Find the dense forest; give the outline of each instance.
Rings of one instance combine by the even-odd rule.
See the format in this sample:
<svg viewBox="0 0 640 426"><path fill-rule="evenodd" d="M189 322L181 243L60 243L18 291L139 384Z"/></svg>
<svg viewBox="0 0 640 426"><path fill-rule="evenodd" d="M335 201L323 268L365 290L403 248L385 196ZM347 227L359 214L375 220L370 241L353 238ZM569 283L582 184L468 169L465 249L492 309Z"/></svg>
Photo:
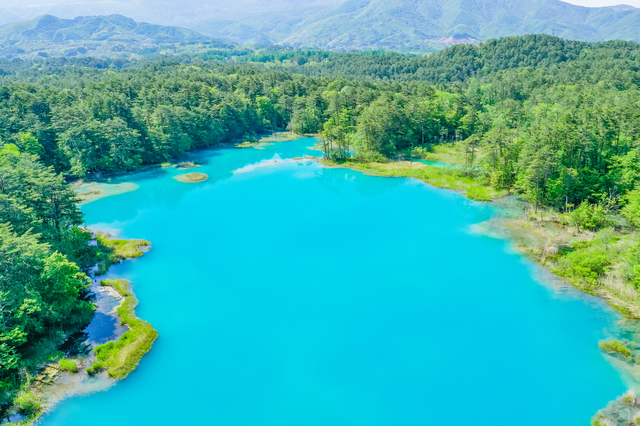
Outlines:
<svg viewBox="0 0 640 426"><path fill-rule="evenodd" d="M458 45L431 56L419 57L380 52L350 53L346 54L273 48L260 50L213 50L205 54L140 61L56 58L31 61L0 61L0 313L0 390L5 390L5 402L41 359L42 345L53 347L90 318L94 308L86 297L88 282L83 272L96 257L87 244L90 235L81 229L82 219L68 182L122 172L177 159L189 151L253 137L261 133L287 129L300 134L319 134L329 147L325 153L335 161L382 162L401 156L423 156L446 145L460 153L460 172L494 187L523 195L533 206L561 212L575 211L580 226L593 231L627 221L626 226L640 226L640 45L627 42L587 43L567 41L549 36L524 36L491 41L477 45ZM624 278L640 287L640 255L626 259ZM602 263L582 265L577 271L588 277L602 269Z"/></svg>
<svg viewBox="0 0 640 426"><path fill-rule="evenodd" d="M92 235L78 228L82 223L82 216L77 206L74 191L65 183L63 175L57 175L39 161L40 157L25 150L21 152L12 144L5 144L0 150L0 390L0 403L5 404L34 369L60 352L57 348L71 333L87 324L94 312L94 304L86 298L90 282L83 270L89 267L95 256L88 242ZM22 146L37 146L35 139L23 138ZM33 401L26 393L24 409L28 410Z"/></svg>
<svg viewBox="0 0 640 426"><path fill-rule="evenodd" d="M307 77L284 71L305 65L290 65L299 58L318 53L281 51L278 55L252 54L260 64L249 65L184 57L128 64L117 71L107 62L52 60L45 63L9 62L0 81L0 139L39 157L45 164L70 177L83 177L89 174L127 171L176 158L193 149L207 147L272 130L289 129L298 133L320 133L338 146L353 147L358 158L373 158L379 154L389 158L412 147L429 149L436 144L464 141L473 161L494 185L522 192L538 204L560 208L587 202L616 204L633 188L637 180L638 86L640 75L640 45L624 42L593 44L567 41L549 36L511 37L479 45L458 45L432 56L409 58L394 54L329 54L315 65L345 76ZM358 68L374 73L378 63L378 75L365 76Z"/></svg>

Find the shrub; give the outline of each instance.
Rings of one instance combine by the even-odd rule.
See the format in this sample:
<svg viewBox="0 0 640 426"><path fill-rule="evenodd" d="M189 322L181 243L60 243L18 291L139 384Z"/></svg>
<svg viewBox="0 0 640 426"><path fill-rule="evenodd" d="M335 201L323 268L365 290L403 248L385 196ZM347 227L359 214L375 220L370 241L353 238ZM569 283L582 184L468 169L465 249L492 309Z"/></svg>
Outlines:
<svg viewBox="0 0 640 426"><path fill-rule="evenodd" d="M626 198L628 203L622 210L622 214L636 227L640 227L640 188L629 193Z"/></svg>
<svg viewBox="0 0 640 426"><path fill-rule="evenodd" d="M636 289L640 289L640 241L636 241L626 248L623 259L624 259L623 269L627 279Z"/></svg>
<svg viewBox="0 0 640 426"><path fill-rule="evenodd" d="M378 152L369 150L364 150L360 151L356 151L355 159L359 162L363 162L367 163L371 162L384 163L388 161L383 155Z"/></svg>
<svg viewBox="0 0 640 426"><path fill-rule="evenodd" d="M424 159L428 157L430 153L430 151L429 146L423 147L424 146L414 147L411 153L411 155L415 157Z"/></svg>
<svg viewBox="0 0 640 426"><path fill-rule="evenodd" d="M501 170L496 170L491 174L490 181L492 186L498 189L506 189L510 187L513 182L513 177Z"/></svg>
<svg viewBox="0 0 640 426"><path fill-rule="evenodd" d="M621 356L629 361L635 360L631 351L623 342L616 340L612 340L610 341L600 341L599 346L602 350L610 354L615 355Z"/></svg>
<svg viewBox="0 0 640 426"><path fill-rule="evenodd" d="M562 259L561 266L564 268L563 275L577 278L581 278L591 283L595 283L599 277L604 275L611 264L611 259L604 251L595 250L580 250L570 253Z"/></svg>
<svg viewBox="0 0 640 426"><path fill-rule="evenodd" d="M71 359L61 359L59 362L59 368L64 371L69 371L74 373L78 373L78 369L76 361Z"/></svg>
<svg viewBox="0 0 640 426"><path fill-rule="evenodd" d="M36 396L31 392L26 391L22 391L14 400L14 404L19 411L20 412L28 417L32 417L40 412L42 408L40 402Z"/></svg>
<svg viewBox="0 0 640 426"><path fill-rule="evenodd" d="M579 229L586 229L594 231L610 225L610 221L604 209L601 205L592 205L585 201L570 214L572 221Z"/></svg>
<svg viewBox="0 0 640 426"><path fill-rule="evenodd" d="M106 368L106 365L101 361L96 361L98 362L94 362L91 366L86 369L86 372L91 376L97 374L102 371Z"/></svg>

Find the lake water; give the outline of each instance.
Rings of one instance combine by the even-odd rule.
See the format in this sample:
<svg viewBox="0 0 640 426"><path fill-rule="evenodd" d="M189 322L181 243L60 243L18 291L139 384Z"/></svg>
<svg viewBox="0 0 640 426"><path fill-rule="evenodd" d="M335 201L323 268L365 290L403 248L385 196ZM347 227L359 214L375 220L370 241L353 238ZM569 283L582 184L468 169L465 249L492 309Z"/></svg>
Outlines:
<svg viewBox="0 0 640 426"><path fill-rule="evenodd" d="M598 341L618 332L618 317L600 301L544 279L538 267L510 250L506 242L470 233L470 226L489 219L496 211L487 204L472 202L454 192L436 189L416 180L374 177L343 169L327 169L314 162L284 159L321 153L307 149L314 140L304 139L253 149L222 149L192 155L205 165L192 171L207 173L211 179L198 185L178 182L171 176L188 172L162 168L121 179L139 185L136 191L108 197L83 206L87 221L94 229L119 230L122 237L150 239L154 248L143 257L112 268L109 275L130 279L140 301L137 314L156 328L161 336L135 372L107 391L64 401L40 422L46 426L159 425L470 425L586 425L597 410L624 392L628 383L598 348Z"/></svg>

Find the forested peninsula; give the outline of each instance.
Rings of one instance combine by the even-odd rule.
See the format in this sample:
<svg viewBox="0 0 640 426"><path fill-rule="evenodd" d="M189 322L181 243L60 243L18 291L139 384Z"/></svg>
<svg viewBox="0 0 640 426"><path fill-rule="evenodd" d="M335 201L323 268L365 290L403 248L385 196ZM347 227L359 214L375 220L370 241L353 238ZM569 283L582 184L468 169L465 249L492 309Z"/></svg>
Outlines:
<svg viewBox="0 0 640 426"><path fill-rule="evenodd" d="M113 249L103 244L92 246L71 184L174 161L190 151L235 142L253 142L263 133L287 130L299 134L319 134L327 163L393 176L414 176L439 186L461 190L472 199L489 200L510 193L528 201L528 216L516 225L541 235L545 244L527 248L536 258L583 290L605 296L626 316L640 317L640 158L640 45L632 42L580 43L548 36L534 35L493 40L477 45L458 45L427 57L381 52L342 53L281 49L213 50L208 53L134 61L91 59L0 60L0 319L0 403L5 410L14 405L27 416L34 407L23 387L41 366L64 357L61 343L88 323L94 311L86 273ZM437 160L457 165L444 169L411 163L414 159Z"/></svg>

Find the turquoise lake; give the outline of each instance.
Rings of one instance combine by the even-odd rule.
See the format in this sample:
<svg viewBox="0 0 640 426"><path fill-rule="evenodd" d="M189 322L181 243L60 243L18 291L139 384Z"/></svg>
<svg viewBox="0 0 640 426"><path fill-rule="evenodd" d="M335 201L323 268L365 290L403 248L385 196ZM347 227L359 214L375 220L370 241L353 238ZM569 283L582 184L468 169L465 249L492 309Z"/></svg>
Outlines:
<svg viewBox="0 0 640 426"><path fill-rule="evenodd" d="M619 333L619 317L601 301L544 278L541 268L510 250L508 242L474 234L469 228L496 215L495 206L470 201L455 192L436 189L414 179L372 177L350 170L324 168L316 162L285 160L320 153L308 149L315 140L307 138L254 149L220 149L191 154L203 166L193 170L159 169L120 178L140 186L136 191L105 198L82 206L92 229L119 230L119 237L150 239L154 248L141 258L113 267L107 275L129 279L140 302L136 313L159 331L159 339L134 373L108 390L63 401L39 423L46 426L181 425L534 425L557 426L587 425L594 414L627 389L623 375L598 349L598 341ZM207 173L210 180L196 184L179 183L172 176L192 171Z"/></svg>

